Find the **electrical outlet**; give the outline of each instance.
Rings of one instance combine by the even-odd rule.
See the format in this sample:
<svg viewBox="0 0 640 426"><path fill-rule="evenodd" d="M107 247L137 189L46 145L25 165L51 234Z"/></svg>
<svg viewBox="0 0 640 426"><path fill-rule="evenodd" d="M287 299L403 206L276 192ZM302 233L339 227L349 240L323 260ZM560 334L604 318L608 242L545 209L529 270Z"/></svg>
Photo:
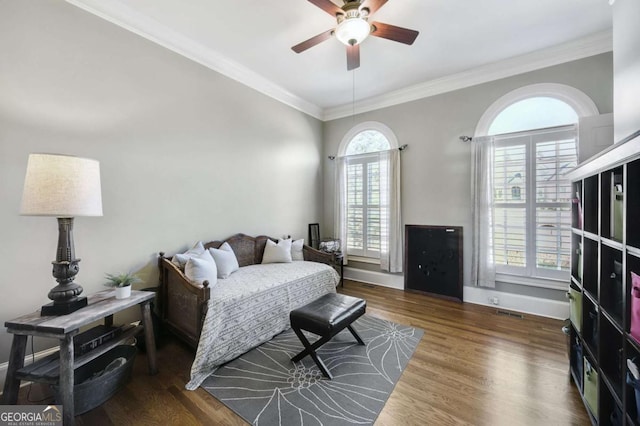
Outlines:
<svg viewBox="0 0 640 426"><path fill-rule="evenodd" d="M489 302L494 305L499 305L499 298L494 296L495 297L489 297Z"/></svg>

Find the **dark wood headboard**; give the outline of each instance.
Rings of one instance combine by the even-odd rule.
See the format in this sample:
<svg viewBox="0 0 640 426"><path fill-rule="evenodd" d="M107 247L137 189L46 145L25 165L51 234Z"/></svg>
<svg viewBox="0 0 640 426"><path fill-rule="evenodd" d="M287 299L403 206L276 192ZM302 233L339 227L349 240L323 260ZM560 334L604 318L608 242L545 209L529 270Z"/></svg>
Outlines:
<svg viewBox="0 0 640 426"><path fill-rule="evenodd" d="M267 239L277 242L277 240L271 237L265 236L252 237L241 233L232 236L223 241L214 241L204 244L205 248L219 248L225 241L231 246L238 261L240 267L261 263Z"/></svg>

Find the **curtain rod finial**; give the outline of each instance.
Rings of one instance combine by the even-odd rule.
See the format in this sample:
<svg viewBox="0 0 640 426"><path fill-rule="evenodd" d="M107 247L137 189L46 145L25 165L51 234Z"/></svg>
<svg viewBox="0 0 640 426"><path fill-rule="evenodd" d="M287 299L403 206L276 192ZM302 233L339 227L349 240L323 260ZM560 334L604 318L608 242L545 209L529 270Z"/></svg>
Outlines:
<svg viewBox="0 0 640 426"><path fill-rule="evenodd" d="M463 135L458 138L464 142L469 142L473 140L473 138L469 136Z"/></svg>
<svg viewBox="0 0 640 426"><path fill-rule="evenodd" d="M336 156L334 155L330 155L329 154L328 159L333 160L335 160Z"/></svg>

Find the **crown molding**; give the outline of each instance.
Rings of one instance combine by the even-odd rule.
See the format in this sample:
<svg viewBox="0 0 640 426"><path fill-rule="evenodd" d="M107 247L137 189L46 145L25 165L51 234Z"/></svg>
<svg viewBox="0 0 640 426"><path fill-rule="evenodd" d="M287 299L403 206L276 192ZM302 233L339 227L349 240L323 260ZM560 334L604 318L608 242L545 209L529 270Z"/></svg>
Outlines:
<svg viewBox="0 0 640 426"><path fill-rule="evenodd" d="M151 41L236 81L256 90L272 98L318 119L322 119L323 113L322 108L295 95L248 68L226 58L219 53L195 41L147 16L141 14L119 0L102 1L94 0L65 0L75 6Z"/></svg>
<svg viewBox="0 0 640 426"><path fill-rule="evenodd" d="M325 109L322 119L328 121L366 112L404 103L508 77L608 52L613 50L613 42L612 31L604 31L580 39L486 65L462 72L407 87L378 96L366 99L358 102Z"/></svg>
<svg viewBox="0 0 640 426"><path fill-rule="evenodd" d="M219 53L148 17L137 12L121 0L65 0L73 5L149 40L289 106L318 119L328 121L383 108L408 102L492 81L607 52L612 51L612 31L606 31L556 46L490 64L404 88L357 102L355 105L349 104L324 109L290 92L248 68L228 59Z"/></svg>

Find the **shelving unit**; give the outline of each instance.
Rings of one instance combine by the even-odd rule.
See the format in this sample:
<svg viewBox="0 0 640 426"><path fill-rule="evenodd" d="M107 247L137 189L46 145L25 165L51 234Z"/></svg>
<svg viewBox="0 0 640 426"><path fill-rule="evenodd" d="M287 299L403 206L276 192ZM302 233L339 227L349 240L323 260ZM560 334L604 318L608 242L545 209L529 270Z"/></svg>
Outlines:
<svg viewBox="0 0 640 426"><path fill-rule="evenodd" d="M571 279L568 292L571 308L570 353L570 368L571 376L582 397L593 424L604 425L640 425L639 411L636 402L636 390L627 380L627 359L635 359L640 367L640 344L630 335L631 311L633 300L631 289L631 271L640 274L640 131L572 171L568 176L572 181L574 200L572 211L572 248ZM635 306L640 306L638 298Z"/></svg>

